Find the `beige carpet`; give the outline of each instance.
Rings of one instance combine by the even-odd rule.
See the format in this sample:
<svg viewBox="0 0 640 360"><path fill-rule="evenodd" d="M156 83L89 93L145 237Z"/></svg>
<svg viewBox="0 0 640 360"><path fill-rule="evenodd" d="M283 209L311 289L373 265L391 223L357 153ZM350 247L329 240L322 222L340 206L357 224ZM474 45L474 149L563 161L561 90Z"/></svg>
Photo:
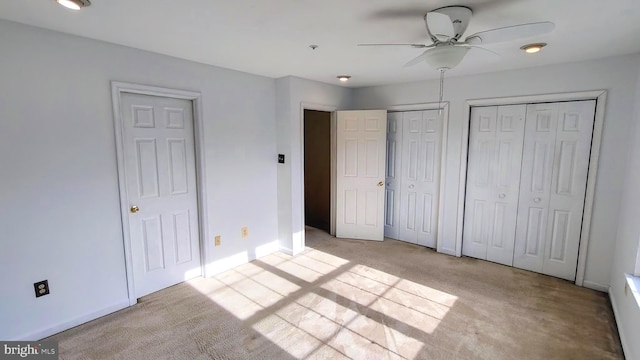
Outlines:
<svg viewBox="0 0 640 360"><path fill-rule="evenodd" d="M199 278L158 292L141 299L138 305L59 334L51 338L60 341L60 359L341 359L623 359L622 353L610 305L605 294L575 286L566 281L473 259L445 256L428 249L396 241L373 242L335 239L320 230L307 228L307 252L294 258L279 252L209 279Z"/></svg>

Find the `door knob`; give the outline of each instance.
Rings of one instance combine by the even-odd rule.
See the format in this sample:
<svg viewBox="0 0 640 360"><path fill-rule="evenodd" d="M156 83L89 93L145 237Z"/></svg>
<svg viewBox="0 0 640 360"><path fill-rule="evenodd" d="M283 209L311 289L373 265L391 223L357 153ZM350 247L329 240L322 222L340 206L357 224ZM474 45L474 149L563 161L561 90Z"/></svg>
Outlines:
<svg viewBox="0 0 640 360"><path fill-rule="evenodd" d="M415 186L412 184L410 184L409 187L409 189L414 189Z"/></svg>
<svg viewBox="0 0 640 360"><path fill-rule="evenodd" d="M139 207L135 205L132 205L130 208L130 212L133 213L137 213L139 211Z"/></svg>
<svg viewBox="0 0 640 360"><path fill-rule="evenodd" d="M535 199L534 197L534 202L537 203L538 203L542 200L541 199L540 197L536 197Z"/></svg>
<svg viewBox="0 0 640 360"><path fill-rule="evenodd" d="M499 196L500 199L504 199L506 196L507 195L503 193L502 192Z"/></svg>
<svg viewBox="0 0 640 360"><path fill-rule="evenodd" d="M377 185L378 187L382 187L384 184L381 180Z"/></svg>

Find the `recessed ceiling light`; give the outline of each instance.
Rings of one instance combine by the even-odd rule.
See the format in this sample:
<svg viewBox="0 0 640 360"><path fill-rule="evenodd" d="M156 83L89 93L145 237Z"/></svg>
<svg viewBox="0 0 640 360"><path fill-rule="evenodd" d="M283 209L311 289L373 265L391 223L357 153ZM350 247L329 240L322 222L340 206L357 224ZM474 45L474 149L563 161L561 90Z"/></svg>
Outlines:
<svg viewBox="0 0 640 360"><path fill-rule="evenodd" d="M67 8L74 10L79 10L83 7L91 6L91 2L88 0L56 0L58 4L59 4Z"/></svg>
<svg viewBox="0 0 640 360"><path fill-rule="evenodd" d="M352 77L349 75L340 75L336 77L342 82L346 82Z"/></svg>
<svg viewBox="0 0 640 360"><path fill-rule="evenodd" d="M544 47L548 44L544 43L533 43L535 44L530 44L522 46L521 49L525 51L527 53L531 54L539 52Z"/></svg>

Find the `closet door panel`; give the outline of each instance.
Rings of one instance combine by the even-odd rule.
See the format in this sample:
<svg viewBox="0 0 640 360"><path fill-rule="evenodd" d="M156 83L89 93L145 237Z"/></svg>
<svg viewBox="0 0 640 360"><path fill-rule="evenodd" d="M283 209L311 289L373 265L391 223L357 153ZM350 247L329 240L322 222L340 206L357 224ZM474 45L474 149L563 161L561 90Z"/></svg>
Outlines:
<svg viewBox="0 0 640 360"><path fill-rule="evenodd" d="M547 240L543 263L543 273L573 281L575 277L582 222L594 119L595 113L595 101L577 101L558 104L558 118L557 131L549 205Z"/></svg>
<svg viewBox="0 0 640 360"><path fill-rule="evenodd" d="M385 213L384 236L390 238L397 239L399 234L400 190L401 175L400 172L401 168L402 134L402 113L396 112L394 113L388 113L387 130L386 159L387 158L385 181Z"/></svg>
<svg viewBox="0 0 640 360"><path fill-rule="evenodd" d="M533 104L527 106L525 135L521 176L520 183L520 193L517 214L516 241L513 266L536 272L542 272L543 263L546 241L548 234L548 212L551 188L558 118L558 109L557 104Z"/></svg>
<svg viewBox="0 0 640 360"><path fill-rule="evenodd" d="M438 210L442 137L442 123L438 110L427 110L425 111L410 111L399 113L402 117L401 133L400 159L396 168L398 175L396 182L399 193L399 204L398 235L396 239L435 248L437 237Z"/></svg>
<svg viewBox="0 0 640 360"><path fill-rule="evenodd" d="M432 248L436 248L439 201L442 137L442 122L438 110L422 111L422 124L419 151L419 162L418 167L419 177L416 186L418 197L418 201L419 211L417 212L418 216L417 240L418 244Z"/></svg>
<svg viewBox="0 0 640 360"><path fill-rule="evenodd" d="M516 224L516 220L524 127L526 105L509 106L472 108L470 123L470 136L463 236L463 254L512 266Z"/></svg>
<svg viewBox="0 0 640 360"><path fill-rule="evenodd" d="M418 239L417 235L419 212L421 212L418 202L419 195L417 185L419 178L419 156L420 152L419 147L421 139L422 125L422 111L411 111L407 112L403 112L403 120L401 176L399 234L398 239L404 241L416 244Z"/></svg>
<svg viewBox="0 0 640 360"><path fill-rule="evenodd" d="M493 203L491 208L493 221L491 225L493 235L489 239L487 250L487 260L507 265L512 265L514 250L521 167L524 129L526 110L526 105L498 106L496 129L496 144L493 169L495 176Z"/></svg>
<svg viewBox="0 0 640 360"><path fill-rule="evenodd" d="M463 255L487 260L487 245L492 234L492 229L489 225L492 221L493 214L490 210L494 196L492 166L494 162L496 125L497 119L497 107L475 107L471 109L470 124L470 133L466 192L463 231L463 246L462 251Z"/></svg>

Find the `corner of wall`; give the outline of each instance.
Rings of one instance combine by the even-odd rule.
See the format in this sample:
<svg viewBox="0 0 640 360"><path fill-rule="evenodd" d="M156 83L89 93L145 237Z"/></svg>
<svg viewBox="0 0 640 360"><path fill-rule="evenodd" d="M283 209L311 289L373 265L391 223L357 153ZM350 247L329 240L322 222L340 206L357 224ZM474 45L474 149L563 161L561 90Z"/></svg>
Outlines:
<svg viewBox="0 0 640 360"><path fill-rule="evenodd" d="M276 147L277 153L285 155L285 164L277 164L277 171L278 235L279 247L282 249L289 249L292 247L291 228L291 211L290 207L291 199L291 179L290 175L291 169L291 146L290 133L291 131L290 120L291 76L275 79L276 95L276 104L275 108L276 124Z"/></svg>

